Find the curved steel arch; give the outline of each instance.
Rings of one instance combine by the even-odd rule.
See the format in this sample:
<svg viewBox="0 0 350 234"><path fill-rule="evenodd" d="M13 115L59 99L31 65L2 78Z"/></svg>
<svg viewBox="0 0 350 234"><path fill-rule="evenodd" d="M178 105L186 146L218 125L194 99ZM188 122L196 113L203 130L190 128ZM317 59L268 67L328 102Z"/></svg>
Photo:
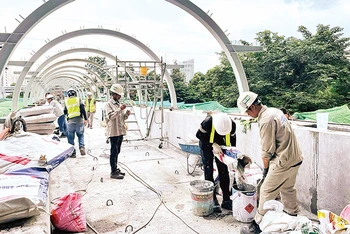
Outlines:
<svg viewBox="0 0 350 234"><path fill-rule="evenodd" d="M28 93L27 96L30 92L30 97L28 98L29 102L29 103L33 103L33 99L37 98L37 95L35 95L38 89L37 88L38 84L35 83L33 84L34 81L32 81L30 85L32 87L30 91L28 89ZM72 68L83 70L86 71L86 68L81 66L61 66L63 67L59 67L52 70L54 71L58 71L56 70ZM26 99L24 97L23 100L24 106L27 106L28 103ZM92 81L92 79L89 75L79 72L80 74L85 76L91 79ZM44 79L41 79L41 81L45 81L45 77ZM93 72L90 73L98 75L97 74ZM77 72L79 71L74 71Z"/></svg>
<svg viewBox="0 0 350 234"><path fill-rule="evenodd" d="M243 67L234 47L226 35L210 16L190 1L176 0L164 0L182 9L196 18L199 22L203 24L214 37L218 42L225 53L233 69L238 87L240 93L245 91L249 91L249 88L246 76Z"/></svg>
<svg viewBox="0 0 350 234"><path fill-rule="evenodd" d="M42 69L51 62L56 59L63 56L71 53L88 52L96 53L114 60L115 58L114 56L104 51L96 49L88 48L73 48L75 49L71 49L60 52L52 56L46 60L41 64L40 65L32 75L25 89L25 92L23 98L23 102L24 106L27 106L28 102L29 92L29 90L35 78ZM88 71L98 77L97 73L94 72L90 70Z"/></svg>
<svg viewBox="0 0 350 234"><path fill-rule="evenodd" d="M73 53L85 52L89 52L98 54L106 57L114 61L115 57L115 56L104 51L98 49L88 48L73 48L75 49L71 49L63 51L62 51L52 56L43 62L36 70L32 75L25 89L25 92L23 98L23 106L27 106L28 102L29 90L35 78L42 69L51 62L56 59L65 55ZM133 80L134 80L134 74L129 70L131 69L127 69L126 71ZM94 72L90 70L88 71L98 77L97 73ZM32 102L32 98L30 98L29 102Z"/></svg>
<svg viewBox="0 0 350 234"><path fill-rule="evenodd" d="M161 61L156 54L145 45L139 41L132 37L123 33L111 30L99 28L95 29L84 29L71 32L60 36L49 42L42 47L32 56L28 62L28 65L24 67L19 77L14 89L12 105L12 110L17 110L20 89L27 74L34 63L40 57L47 51L56 45L64 41L75 37L87 35L96 34L107 35L115 37L120 38L136 46L146 53L150 57L157 62ZM173 83L168 71L165 71L165 79L167 83L171 99L172 106L177 107L176 95Z"/></svg>
<svg viewBox="0 0 350 234"><path fill-rule="evenodd" d="M60 78L64 79L64 78L68 79L72 79L78 82L78 83L82 83L82 82L86 83L87 86L91 89L91 88L90 84L89 84L80 77L73 74L66 74L65 76L61 75L50 77L46 80L49 84L52 80ZM80 96L82 96L81 93Z"/></svg>
<svg viewBox="0 0 350 234"><path fill-rule="evenodd" d="M38 77L44 76L53 68L59 65L64 63L75 62L80 62L89 63L95 65L96 67L103 68L100 65L91 61L83 59L66 59L68 60L63 60L58 62L54 64L53 64L47 68L41 73L37 74L39 75ZM107 89L107 86L105 82L98 76L97 75L97 79L99 79L103 84L106 89ZM108 72L106 73L111 76L113 75ZM92 78L91 81L93 82ZM88 77L87 74L86 76ZM72 65L71 67L73 67Z"/></svg>
<svg viewBox="0 0 350 234"><path fill-rule="evenodd" d="M45 69L45 70L38 74L38 77L43 77L53 68L59 65L64 63L75 62L80 62L89 63L101 69L103 69L100 65L96 63L89 60L77 58L73 59L69 59L58 61L58 62L53 64ZM99 80L106 86L105 82L99 77ZM106 72L109 76L113 77L112 73Z"/></svg>
<svg viewBox="0 0 350 234"><path fill-rule="evenodd" d="M7 64L10 57L19 44L23 39L31 30L33 28L42 20L53 12L67 4L72 2L75 0L57 0L53 1L47 1L39 7L23 20L12 33L3 33L0 35L2 40L0 42L4 45L0 51L0 78L3 71L6 64Z"/></svg>
<svg viewBox="0 0 350 234"><path fill-rule="evenodd" d="M202 23L212 34L216 39L224 50L229 60L234 72L239 90L241 92L249 90L248 83L241 63L233 46L225 34L217 24L204 12L194 4L189 1L177 0L165 0L174 5L179 7L189 13ZM27 17L8 38L17 32L21 36L14 38L12 42L5 41L4 45L5 49L0 50L0 75L1 75L5 65L8 61L8 59L18 44L27 33L39 22L52 12L69 3L75 0L57 0L53 1L49 1L44 4ZM16 109L18 105L19 92L25 76L20 79L20 85L17 86L18 81L15 88L14 99L12 105L12 110ZM170 97L172 97L174 89L173 85L170 86L171 80L169 80L168 85L170 93ZM29 69L25 73L26 75L32 65L32 61L28 61ZM15 45L10 46L11 43Z"/></svg>
<svg viewBox="0 0 350 234"><path fill-rule="evenodd" d="M46 84L49 84L45 82L47 81L47 79L53 76L73 74L78 74L80 78L81 79L88 84L89 84L90 89L90 91L93 84L86 81L86 79L84 79L86 75L84 73L74 70L68 70L60 71L55 69L51 74L47 74L47 76L41 80ZM39 88L43 88L41 86L37 85L33 85L32 90L33 95L34 99L39 97L39 98L41 97L38 91ZM46 86L48 85L45 85L46 90L47 90Z"/></svg>

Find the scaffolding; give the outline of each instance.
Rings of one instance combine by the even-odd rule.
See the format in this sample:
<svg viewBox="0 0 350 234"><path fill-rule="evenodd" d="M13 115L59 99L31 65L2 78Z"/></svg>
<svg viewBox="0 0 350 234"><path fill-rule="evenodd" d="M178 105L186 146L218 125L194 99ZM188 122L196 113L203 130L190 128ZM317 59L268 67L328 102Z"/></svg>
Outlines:
<svg viewBox="0 0 350 234"><path fill-rule="evenodd" d="M153 124L159 125L161 130L160 143L159 147L162 147L164 138L163 135L163 126L164 120L163 103L164 76L166 69L166 64L162 61L120 61L116 56L116 82L124 86L126 94L126 100L132 100L129 104L131 106L135 105L135 100L139 100L137 102L140 108L139 119L145 120L146 128L146 132L145 137L141 136L142 139L149 137L151 128ZM159 110L160 114L160 119L156 120L155 115ZM157 103L160 103L159 109L157 109ZM133 107L131 111L135 111ZM153 104L150 107L149 103ZM133 129L135 132L137 129Z"/></svg>

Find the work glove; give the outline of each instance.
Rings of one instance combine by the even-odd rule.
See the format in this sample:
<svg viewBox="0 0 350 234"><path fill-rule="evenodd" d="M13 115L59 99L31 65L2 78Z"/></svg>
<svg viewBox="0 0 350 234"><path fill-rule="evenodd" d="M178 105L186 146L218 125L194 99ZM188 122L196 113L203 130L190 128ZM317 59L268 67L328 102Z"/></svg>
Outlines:
<svg viewBox="0 0 350 234"><path fill-rule="evenodd" d="M267 175L269 168L264 168L263 171L263 177L264 179Z"/></svg>
<svg viewBox="0 0 350 234"><path fill-rule="evenodd" d="M221 147L216 143L213 143L212 145L213 149L213 153L216 154L220 155L223 154Z"/></svg>
<svg viewBox="0 0 350 234"><path fill-rule="evenodd" d="M247 165L247 168L249 168L249 165L252 164L252 161L250 157L244 154L239 154L237 158L238 162L238 165L242 168L244 169Z"/></svg>

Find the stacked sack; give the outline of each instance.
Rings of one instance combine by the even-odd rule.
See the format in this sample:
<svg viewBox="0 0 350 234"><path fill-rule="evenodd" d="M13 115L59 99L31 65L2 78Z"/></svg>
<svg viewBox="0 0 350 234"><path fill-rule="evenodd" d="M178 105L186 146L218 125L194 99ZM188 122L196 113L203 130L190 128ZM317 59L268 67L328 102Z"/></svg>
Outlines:
<svg viewBox="0 0 350 234"><path fill-rule="evenodd" d="M56 126L55 126L54 122L57 118L53 112L53 108L54 107L46 105L48 106L39 106L30 108L22 109L20 110L18 114L25 120L27 127L27 132L30 132L42 135L47 135L52 134Z"/></svg>

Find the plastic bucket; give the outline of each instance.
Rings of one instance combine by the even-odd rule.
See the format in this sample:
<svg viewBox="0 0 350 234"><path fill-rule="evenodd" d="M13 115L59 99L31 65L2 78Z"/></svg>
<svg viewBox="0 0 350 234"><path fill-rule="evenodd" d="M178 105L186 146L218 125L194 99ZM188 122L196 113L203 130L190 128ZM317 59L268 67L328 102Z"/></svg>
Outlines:
<svg viewBox="0 0 350 234"><path fill-rule="evenodd" d="M328 113L318 113L316 114L317 124L317 129L323 130L327 130L328 128Z"/></svg>
<svg viewBox="0 0 350 234"><path fill-rule="evenodd" d="M239 190L236 185L234 185L232 191L233 195L232 196L232 207L233 217L238 221L246 223L254 221L254 217L257 211L257 202L256 187L252 185L246 184L242 190Z"/></svg>
<svg viewBox="0 0 350 234"><path fill-rule="evenodd" d="M200 216L206 216L210 215L213 211L213 205L214 207L213 198L214 183L210 181L204 180L196 180L191 182L190 183L190 187L192 202L192 210L195 215Z"/></svg>

